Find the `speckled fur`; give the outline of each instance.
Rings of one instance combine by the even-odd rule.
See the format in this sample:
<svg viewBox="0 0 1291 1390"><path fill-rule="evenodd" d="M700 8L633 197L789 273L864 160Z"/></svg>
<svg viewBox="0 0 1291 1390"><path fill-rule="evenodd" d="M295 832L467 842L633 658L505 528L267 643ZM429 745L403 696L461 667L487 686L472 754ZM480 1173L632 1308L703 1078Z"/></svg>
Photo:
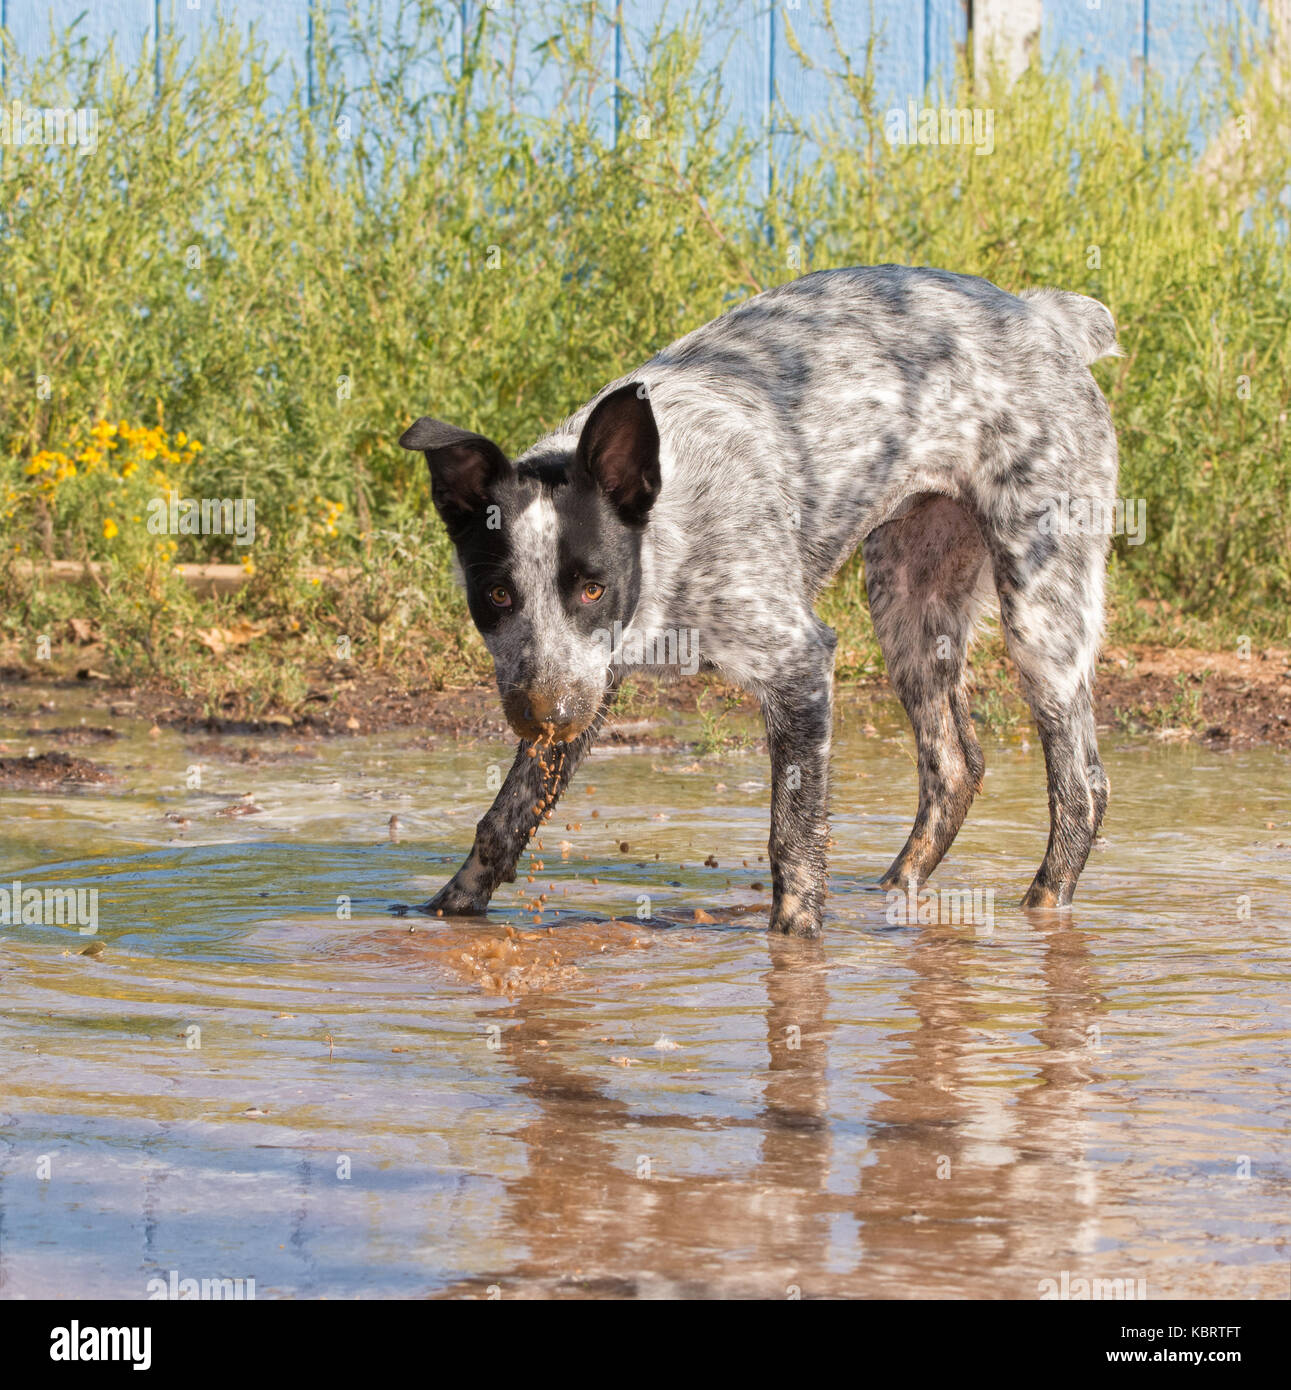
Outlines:
<svg viewBox="0 0 1291 1390"><path fill-rule="evenodd" d="M818 593L859 545L863 545L872 615L890 675L911 719L919 750L919 808L909 840L883 883L922 881L950 846L984 774L963 680L974 618L998 594L1004 632L1038 725L1047 761L1051 828L1048 850L1024 903L1038 907L1067 905L1106 806L1107 786L1096 748L1090 688L1102 625L1106 536L1052 533L1040 524L1048 500L1061 494L1110 501L1116 492L1117 448L1108 408L1087 367L1096 357L1117 352L1111 314L1094 300L1051 290L1014 296L983 280L936 270L883 266L818 272L769 291L690 334L600 393L643 382L657 423L662 485L640 539L640 593L631 622L641 630L696 629L704 664L758 694L766 716L773 770L770 853L774 892L772 928L805 936L819 933L824 908L834 635L812 609ZM429 907L449 911L481 911L498 882L509 877L536 820L504 810L525 804L532 763L522 746L514 772L483 822L472 858ZM516 461L571 459L594 400ZM549 627L553 662L578 665L560 621ZM570 746L582 757L605 710ZM548 544L529 553L531 570L552 553ZM502 684L507 655L492 642Z"/></svg>

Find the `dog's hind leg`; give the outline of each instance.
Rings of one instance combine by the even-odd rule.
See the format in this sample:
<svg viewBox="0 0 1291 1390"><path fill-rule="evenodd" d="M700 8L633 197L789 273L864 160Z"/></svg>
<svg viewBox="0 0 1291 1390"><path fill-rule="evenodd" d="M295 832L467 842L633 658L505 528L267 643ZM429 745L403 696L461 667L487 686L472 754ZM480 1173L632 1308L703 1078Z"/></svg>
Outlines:
<svg viewBox="0 0 1291 1390"><path fill-rule="evenodd" d="M935 869L957 834L984 776L984 761L971 718L966 687L966 655L976 615L990 596L988 552L975 519L960 503L941 495L923 494L901 515L873 530L863 543L866 582L873 622L891 681L911 721L917 748L920 802L907 842L880 882L885 889L920 883Z"/></svg>
<svg viewBox="0 0 1291 1390"><path fill-rule="evenodd" d="M595 741L617 693L608 691L593 722L571 742L539 746L524 740L519 745L516 758L493 803L479 823L470 856L454 876L421 910L450 916L483 914L500 883L514 881L516 866L529 839L547 817Z"/></svg>
<svg viewBox="0 0 1291 1390"><path fill-rule="evenodd" d="M1017 555L996 556L995 570L1005 640L1036 722L1045 755L1051 828L1046 853L1022 906L1035 908L1068 906L1105 812L1110 787L1098 753L1092 697L1092 684L1102 624L1105 542L1101 536L1061 537L1048 564L1023 579Z"/></svg>

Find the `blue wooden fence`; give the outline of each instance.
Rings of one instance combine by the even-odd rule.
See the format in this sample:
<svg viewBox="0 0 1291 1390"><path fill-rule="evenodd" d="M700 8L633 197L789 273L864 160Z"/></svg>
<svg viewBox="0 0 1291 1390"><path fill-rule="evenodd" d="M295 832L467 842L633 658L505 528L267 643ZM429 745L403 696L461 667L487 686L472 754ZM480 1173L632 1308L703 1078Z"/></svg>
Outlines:
<svg viewBox="0 0 1291 1390"><path fill-rule="evenodd" d="M313 49L341 26L347 11L365 15L370 34L389 37L396 24L416 24L417 5L396 0L0 0L0 21L20 54L33 59L48 49L51 35L80 18L78 31L97 49L113 42L118 59L130 65L155 52L157 31L169 28L179 37L195 36L219 17L254 28L265 58L282 60L276 80L283 95L298 80L307 91L314 70ZM1160 74L1169 91L1184 93L1213 83L1216 73L1204 60L1208 26L1247 22L1267 31L1263 0L1044 0L1040 50L1046 62L1065 50L1084 72L1106 71L1136 97L1148 68ZM808 118L825 102L826 79L798 60L789 43L788 24L809 59L838 65L819 0L740 0L734 24L711 33L711 64L720 70L732 117L753 130L769 130L775 98L798 117ZM903 106L936 85L948 86L968 37L968 0L864 0L834 0L834 20L848 52L862 56L873 18L880 37L877 58L880 101ZM635 42L638 46L664 11L665 0L622 0L618 22L606 21L602 39L608 110L612 105L612 78ZM536 24L526 0L442 0L437 7L459 35L474 26L486 6L505 24ZM539 110L550 97L555 74L538 72L522 95ZM669 0L669 16L712 12L703 0ZM547 36L534 29L534 42ZM1009 0L989 0L998 8Z"/></svg>

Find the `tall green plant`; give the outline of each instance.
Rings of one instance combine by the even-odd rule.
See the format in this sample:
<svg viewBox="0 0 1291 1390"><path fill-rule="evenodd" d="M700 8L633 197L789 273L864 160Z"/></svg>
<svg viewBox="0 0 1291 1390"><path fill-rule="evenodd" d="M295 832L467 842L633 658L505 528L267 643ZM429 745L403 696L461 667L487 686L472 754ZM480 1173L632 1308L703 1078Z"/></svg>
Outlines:
<svg viewBox="0 0 1291 1390"><path fill-rule="evenodd" d="M1048 283L1097 295L1114 309L1127 357L1096 368L1116 412L1122 447L1122 494L1147 500L1148 544L1117 544L1118 593L1165 599L1209 622L1279 636L1291 591L1287 412L1291 399L1291 300L1285 191L1291 180L1291 145L1276 83L1255 49L1244 48L1238 82L1189 112L1169 106L1151 82L1141 103L1034 67L1010 84L997 73L960 74L956 91L926 100L992 112L994 146L889 144L875 76L876 51L837 50L827 67L832 104L812 122L780 103L770 197L754 175L765 132L731 129L704 35L721 16L676 8L647 36L628 36L626 74L617 92L606 75L607 10L550 3L508 20L485 10L464 45L440 6L392 7L390 25L377 34L353 11L318 48L312 95L276 104L252 36L218 27L195 49L165 44L157 83L151 58L130 71L71 36L35 69L8 53L9 86L30 101L97 106L100 138L93 152L0 146L0 512L4 555L112 558L115 538L94 527L60 527L35 494L31 461L87 437L99 418L182 431L205 446L185 477L193 496L255 496L260 566L274 546L304 562L371 561L381 534L427 537L444 610L454 612L447 546L427 513L424 473L395 444L402 425L426 410L486 430L514 449L529 443L607 380L756 290L822 266L895 260L982 274L1009 288ZM1250 137L1216 177L1190 137L1226 131L1244 117ZM829 611L843 625L863 622L856 567L842 575ZM180 538L178 559L241 559L226 538ZM556 74L550 110L526 109L527 73L537 64Z"/></svg>

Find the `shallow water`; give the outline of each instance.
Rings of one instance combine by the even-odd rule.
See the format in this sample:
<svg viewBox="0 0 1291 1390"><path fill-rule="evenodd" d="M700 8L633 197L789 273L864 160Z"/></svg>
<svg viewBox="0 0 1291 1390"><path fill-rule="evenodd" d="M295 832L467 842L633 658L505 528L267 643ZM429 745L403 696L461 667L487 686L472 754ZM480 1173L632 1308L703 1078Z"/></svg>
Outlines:
<svg viewBox="0 0 1291 1390"><path fill-rule="evenodd" d="M980 890L976 921L905 924L872 882L903 842L916 800L911 745L895 707L885 719L839 711L830 914L823 944L767 937L767 760L755 752L708 759L656 751L596 753L543 836L542 871L501 892L487 926L395 916L393 907L423 901L456 866L510 751L500 744L455 745L407 731L326 743L156 735L55 692L56 713L36 711L40 693L21 689L0 725L11 754L27 750L30 725L114 724L122 740L71 750L111 767L116 783L71 794L5 793L0 883L99 889L97 934L50 924L0 927L0 1296L146 1296L150 1279L254 1279L255 1296L1037 1296L1097 1278L1146 1296L1289 1296L1291 869L1287 758L1271 751L1228 754L1103 737L1112 809L1070 914L1023 914L1016 905L1045 848L1044 765L1033 735L986 739L986 789L933 885ZM548 893L539 922L521 905Z"/></svg>

